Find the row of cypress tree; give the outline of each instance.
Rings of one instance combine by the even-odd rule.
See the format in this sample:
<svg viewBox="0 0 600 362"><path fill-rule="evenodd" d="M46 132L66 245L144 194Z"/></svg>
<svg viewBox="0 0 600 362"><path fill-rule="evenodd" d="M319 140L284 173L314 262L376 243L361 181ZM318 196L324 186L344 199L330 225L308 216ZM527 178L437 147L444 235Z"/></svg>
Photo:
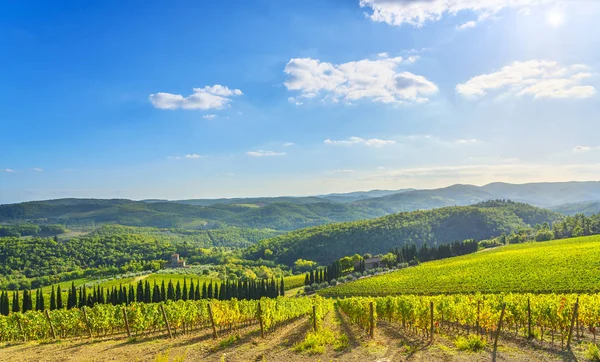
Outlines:
<svg viewBox="0 0 600 362"><path fill-rule="evenodd" d="M322 268L308 272L305 276L304 285L311 285L315 283L319 284L323 282L329 282L334 279L337 279L342 276L342 268L339 260L337 260L330 265L329 265L324 268Z"/></svg>
<svg viewBox="0 0 600 362"><path fill-rule="evenodd" d="M153 303L169 300L192 300L209 299L228 300L233 298L250 300L265 297L274 298L284 295L285 291L284 278L277 282L274 278L251 281L233 281L227 280L221 283L205 282L201 285L199 279L196 284L192 281L188 282L184 279L182 284L179 280L175 285L171 280L166 285L164 279L160 285L155 282L152 286L148 281L138 281L136 288L132 285L109 288L103 288L99 286L91 288L81 287L77 288L73 282L67 291L67 298L64 303L61 289L51 286L49 310L79 308L86 306L91 307L96 304L111 304L116 305L137 302ZM31 291L23 290L21 297L18 291L14 291L11 304L7 291L0 293L0 314L7 315L11 312L26 312L34 309ZM43 311L45 307L45 301L42 289L37 289L35 295L35 310Z"/></svg>

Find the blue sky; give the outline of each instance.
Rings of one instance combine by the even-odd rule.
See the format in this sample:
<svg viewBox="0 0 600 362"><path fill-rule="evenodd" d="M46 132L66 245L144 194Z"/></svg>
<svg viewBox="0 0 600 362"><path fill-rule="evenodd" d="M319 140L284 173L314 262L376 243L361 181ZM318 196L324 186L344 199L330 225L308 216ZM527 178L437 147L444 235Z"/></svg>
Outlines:
<svg viewBox="0 0 600 362"><path fill-rule="evenodd" d="M431 0L185 1L131 1L32 1L4 2L0 7L0 110L0 203L67 197L165 198L169 199L256 196L301 195L383 188L432 188L458 183L600 180L600 123L600 52L600 5L596 1L486 0L475 2Z"/></svg>

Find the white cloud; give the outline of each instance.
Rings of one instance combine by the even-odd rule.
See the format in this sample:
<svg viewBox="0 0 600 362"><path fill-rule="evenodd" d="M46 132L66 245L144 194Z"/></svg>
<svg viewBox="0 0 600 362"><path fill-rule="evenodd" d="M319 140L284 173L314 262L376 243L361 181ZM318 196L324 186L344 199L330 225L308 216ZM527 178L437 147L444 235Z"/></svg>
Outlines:
<svg viewBox="0 0 600 362"><path fill-rule="evenodd" d="M360 7L370 8L372 12L369 16L373 21L386 23L390 25L399 26L406 23L415 26L420 27L429 21L431 22L440 20L445 15L454 15L462 11L468 11L474 13L480 19L484 19L489 18L506 8L511 8L520 11L544 4L552 2L557 0L360 0Z"/></svg>
<svg viewBox="0 0 600 362"><path fill-rule="evenodd" d="M459 26L457 26L458 31L459 30L465 30L471 28L473 28L477 26L477 22L475 21L469 21Z"/></svg>
<svg viewBox="0 0 600 362"><path fill-rule="evenodd" d="M37 172L43 172L43 169L41 168L31 168L30 171Z"/></svg>
<svg viewBox="0 0 600 362"><path fill-rule="evenodd" d="M336 140L326 139L323 143L330 145L337 145L346 146L358 144L363 144L367 146L371 146L376 147L395 144L397 142L393 140L386 140L374 138L370 139L365 139L358 137L353 136L345 140Z"/></svg>
<svg viewBox="0 0 600 362"><path fill-rule="evenodd" d="M296 144L292 142L286 142L285 144L284 142L282 146L287 147L293 146Z"/></svg>
<svg viewBox="0 0 600 362"><path fill-rule="evenodd" d="M248 155L254 157L263 157L278 156L282 156L287 154L284 152L278 152L262 150L258 150L256 151L250 151L245 153Z"/></svg>
<svg viewBox="0 0 600 362"><path fill-rule="evenodd" d="M206 114L208 115L203 115L202 118L207 119L213 119L217 117L217 115L213 114Z"/></svg>
<svg viewBox="0 0 600 362"><path fill-rule="evenodd" d="M590 69L583 65L561 66L557 62L541 60L532 60L523 62L515 62L502 68L498 71L493 73L480 75L472 78L465 83L456 85L456 91L466 97L475 98L484 96L493 91L503 91L505 95L523 96L527 95L536 98L585 98L593 96L596 92L596 87L582 84L584 80L592 76L591 73L580 71Z"/></svg>
<svg viewBox="0 0 600 362"><path fill-rule="evenodd" d="M183 156L170 156L166 158L174 160L187 159L199 159L204 157L198 154L187 154Z"/></svg>
<svg viewBox="0 0 600 362"><path fill-rule="evenodd" d="M600 150L600 146L575 146L572 151L575 153L584 153L589 152L595 150Z"/></svg>
<svg viewBox="0 0 600 362"><path fill-rule="evenodd" d="M461 140L457 140L456 143L465 145L474 144L480 142L476 139L459 139Z"/></svg>
<svg viewBox="0 0 600 362"><path fill-rule="evenodd" d="M410 56L406 62L402 56L391 58L385 53L380 53L377 60L370 60L366 59L339 64L333 64L310 58L295 58L290 60L283 71L289 76L284 84L289 91L300 91L300 97L307 98L320 98L325 101L350 103L359 100L368 99L374 102L387 103L420 103L428 101L430 96L438 92L438 87L433 83L424 77L407 72L398 72L397 69L402 62L411 63L419 58ZM297 102L297 98L290 97Z"/></svg>
<svg viewBox="0 0 600 362"><path fill-rule="evenodd" d="M240 89L229 89L228 87L217 84L211 87L206 85L204 88L193 88L194 93L186 97L179 94L174 94L161 92L149 95L149 101L153 104L155 108L172 110L177 109L197 109L201 110L218 109L222 109L232 101L231 97L243 95Z"/></svg>
<svg viewBox="0 0 600 362"><path fill-rule="evenodd" d="M354 173L355 171L356 170L346 169L340 169L338 170L333 170L332 173L346 174L350 173Z"/></svg>
<svg viewBox="0 0 600 362"><path fill-rule="evenodd" d="M5 169L0 169L0 172L11 173L12 173L16 172L12 169L7 168Z"/></svg>

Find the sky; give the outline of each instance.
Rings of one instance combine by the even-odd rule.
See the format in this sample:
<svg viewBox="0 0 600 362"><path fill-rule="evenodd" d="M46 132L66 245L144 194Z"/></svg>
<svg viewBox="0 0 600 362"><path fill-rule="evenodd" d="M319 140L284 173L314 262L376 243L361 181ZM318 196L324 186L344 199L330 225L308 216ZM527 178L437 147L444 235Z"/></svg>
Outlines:
<svg viewBox="0 0 600 362"><path fill-rule="evenodd" d="M47 2L26 0L0 3L0 203L71 197L148 199L172 199L319 194L373 189L434 188L459 183L480 185L498 181L514 183L600 179L600 23L600 2L593 0L267 0L173 1L103 0Z"/></svg>

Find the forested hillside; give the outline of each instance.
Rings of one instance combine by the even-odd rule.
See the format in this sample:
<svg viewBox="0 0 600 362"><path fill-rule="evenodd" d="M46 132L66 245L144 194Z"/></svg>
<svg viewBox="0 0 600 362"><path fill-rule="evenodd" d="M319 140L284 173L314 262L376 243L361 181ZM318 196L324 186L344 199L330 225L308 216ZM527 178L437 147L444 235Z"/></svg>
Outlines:
<svg viewBox="0 0 600 362"><path fill-rule="evenodd" d="M566 215L570 215L583 214L589 216L600 213L600 201L591 201L589 202L571 203L559 205L549 209Z"/></svg>
<svg viewBox="0 0 600 362"><path fill-rule="evenodd" d="M267 228L286 231L338 222L370 219L399 212L431 209L450 206L464 206L495 199L508 199L543 207L567 203L586 202L600 200L600 182L567 182L563 183L512 184L496 183L483 186L457 185L431 190L377 190L304 197L246 198L209 200L203 199L170 201L158 200L135 201L119 199L106 200L86 199L68 199L28 202L18 204L0 205L0 223L61 224L71 228L113 224L167 228L208 229L233 227L250 228ZM568 214L583 212L589 215L600 208L595 204L572 204L555 209Z"/></svg>
<svg viewBox="0 0 600 362"><path fill-rule="evenodd" d="M222 204L211 206L202 206L183 204L175 202L138 202L127 200L61 199L57 200L29 202L18 204L0 205L0 223L21 223L58 224L87 227L105 224L117 224L133 226L147 226L163 228L184 228L188 229L209 228L221 228L230 226L246 228L268 228L282 230L290 230L329 223L371 218L384 215L384 211L371 209L367 207L325 202L301 204L286 202L269 204L262 207L256 205Z"/></svg>
<svg viewBox="0 0 600 362"><path fill-rule="evenodd" d="M372 220L333 224L294 231L281 236L262 241L246 249L244 253L248 258L262 258L270 254L278 262L289 264L300 258L326 263L346 255L388 252L391 248L413 243L418 246L424 243L431 245L435 243L441 244L468 239L481 240L513 231L531 224L549 223L560 218L560 214L528 205L506 201L492 201L478 204L473 206L449 207L426 211L405 212L387 216Z"/></svg>
<svg viewBox="0 0 600 362"><path fill-rule="evenodd" d="M168 261L173 253L178 253L189 260L201 260L204 254L203 249L213 247L238 248L250 245L260 240L278 235L276 231L268 229L249 229L231 228L219 230L193 230L138 228L115 225L102 227L85 236L75 237L62 240L52 237L34 237L30 238L8 237L0 238L0 286L12 288L30 285L39 286L83 276L104 275L149 269L157 269Z"/></svg>

